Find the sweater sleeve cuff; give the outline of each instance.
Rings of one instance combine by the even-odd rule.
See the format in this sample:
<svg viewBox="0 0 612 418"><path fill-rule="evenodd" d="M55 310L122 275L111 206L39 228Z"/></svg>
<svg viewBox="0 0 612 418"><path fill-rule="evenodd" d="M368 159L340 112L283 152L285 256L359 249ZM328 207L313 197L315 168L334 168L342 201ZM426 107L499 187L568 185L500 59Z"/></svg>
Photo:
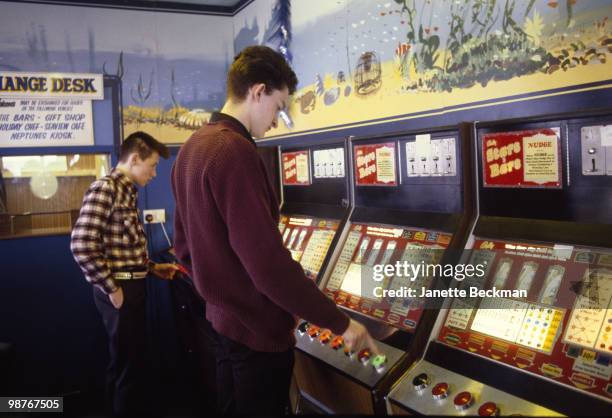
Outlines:
<svg viewBox="0 0 612 418"><path fill-rule="evenodd" d="M100 282L96 284L106 295L116 292L119 288L114 280L110 277L109 277L101 282Z"/></svg>
<svg viewBox="0 0 612 418"><path fill-rule="evenodd" d="M334 334L338 335L342 335L347 329L349 325L350 321L349 316L345 313L338 309L338 316L333 322L330 327L330 329Z"/></svg>

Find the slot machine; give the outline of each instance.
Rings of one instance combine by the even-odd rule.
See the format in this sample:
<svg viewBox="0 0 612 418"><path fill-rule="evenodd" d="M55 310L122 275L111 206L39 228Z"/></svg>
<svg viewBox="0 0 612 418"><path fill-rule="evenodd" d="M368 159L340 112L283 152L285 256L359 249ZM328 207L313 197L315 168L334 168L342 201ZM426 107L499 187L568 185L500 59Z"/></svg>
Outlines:
<svg viewBox="0 0 612 418"><path fill-rule="evenodd" d="M281 215L279 223L279 227L285 247L290 251L293 258L301 264L307 276L317 282L329 259L332 247L339 238L340 233L349 213L349 185L346 170L346 160L345 139L325 144L302 146L281 146L279 150L282 191Z"/></svg>
<svg viewBox="0 0 612 418"><path fill-rule="evenodd" d="M483 273L458 282L456 289L464 289L466 296L448 297L431 334L425 354L393 389L388 397L389 413L432 415L513 415L544 416L575 415L611 415L612 404L612 157L612 112L560 116L476 124L478 216L462 261L483 266Z"/></svg>
<svg viewBox="0 0 612 418"><path fill-rule="evenodd" d="M300 394L300 403L305 409L333 413L359 413L364 414L385 413L384 397L393 382L422 351L435 317L416 303L408 303L402 298L388 298L382 293L406 287L428 286L428 279L420 276L411 280L402 275L376 272L380 267L407 260L416 263L450 259L448 248L464 248L472 215L472 194L469 190L471 172L469 126L464 125L460 128L443 128L426 132L405 132L398 134L349 139L353 208L318 287L351 316L363 323L377 340L381 354L374 355L368 347L354 354L343 346L342 338L314 324L301 322L296 331L296 364L293 372Z"/></svg>

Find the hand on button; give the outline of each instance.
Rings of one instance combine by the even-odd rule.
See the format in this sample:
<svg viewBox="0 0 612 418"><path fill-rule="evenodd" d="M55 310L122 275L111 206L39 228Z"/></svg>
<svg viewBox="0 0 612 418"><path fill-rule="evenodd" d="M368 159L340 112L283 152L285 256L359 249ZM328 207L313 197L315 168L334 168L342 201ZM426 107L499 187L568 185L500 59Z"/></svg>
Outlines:
<svg viewBox="0 0 612 418"><path fill-rule="evenodd" d="M371 356L371 353L369 349L367 348L365 348L358 353L358 358L360 362L364 365L365 365L368 363Z"/></svg>
<svg viewBox="0 0 612 418"><path fill-rule="evenodd" d="M370 335L365 327L360 323L350 318L350 322L348 327L342 335L346 346L352 351L356 351L368 348L371 354L375 355L380 354L380 352L374 339Z"/></svg>

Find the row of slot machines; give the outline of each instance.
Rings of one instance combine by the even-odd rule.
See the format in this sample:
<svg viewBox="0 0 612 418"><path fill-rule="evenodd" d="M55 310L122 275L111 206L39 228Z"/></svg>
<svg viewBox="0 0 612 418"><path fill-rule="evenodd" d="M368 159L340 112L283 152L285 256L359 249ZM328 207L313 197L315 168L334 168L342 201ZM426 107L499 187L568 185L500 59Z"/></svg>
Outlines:
<svg viewBox="0 0 612 418"><path fill-rule="evenodd" d="M280 146L278 152L282 199L280 229L285 246L324 293L351 316L363 323L378 342L381 354L374 356L367 348L355 354L344 349L342 337L301 320L296 330L296 362L293 376L299 390L301 410L334 413L448 415L610 415L612 409L612 112L608 111L583 115L555 116L491 123L466 123L453 127Z"/></svg>

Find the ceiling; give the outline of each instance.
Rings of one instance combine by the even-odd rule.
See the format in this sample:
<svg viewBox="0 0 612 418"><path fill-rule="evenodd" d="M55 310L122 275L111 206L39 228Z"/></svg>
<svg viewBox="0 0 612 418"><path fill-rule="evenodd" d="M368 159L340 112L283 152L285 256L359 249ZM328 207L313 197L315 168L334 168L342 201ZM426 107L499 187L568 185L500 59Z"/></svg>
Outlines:
<svg viewBox="0 0 612 418"><path fill-rule="evenodd" d="M87 1L83 0L21 0L21 2L48 4L78 5L79 6L111 8L149 10L182 12L189 13L218 14L232 15L236 13L254 0L152 0L91 0Z"/></svg>

